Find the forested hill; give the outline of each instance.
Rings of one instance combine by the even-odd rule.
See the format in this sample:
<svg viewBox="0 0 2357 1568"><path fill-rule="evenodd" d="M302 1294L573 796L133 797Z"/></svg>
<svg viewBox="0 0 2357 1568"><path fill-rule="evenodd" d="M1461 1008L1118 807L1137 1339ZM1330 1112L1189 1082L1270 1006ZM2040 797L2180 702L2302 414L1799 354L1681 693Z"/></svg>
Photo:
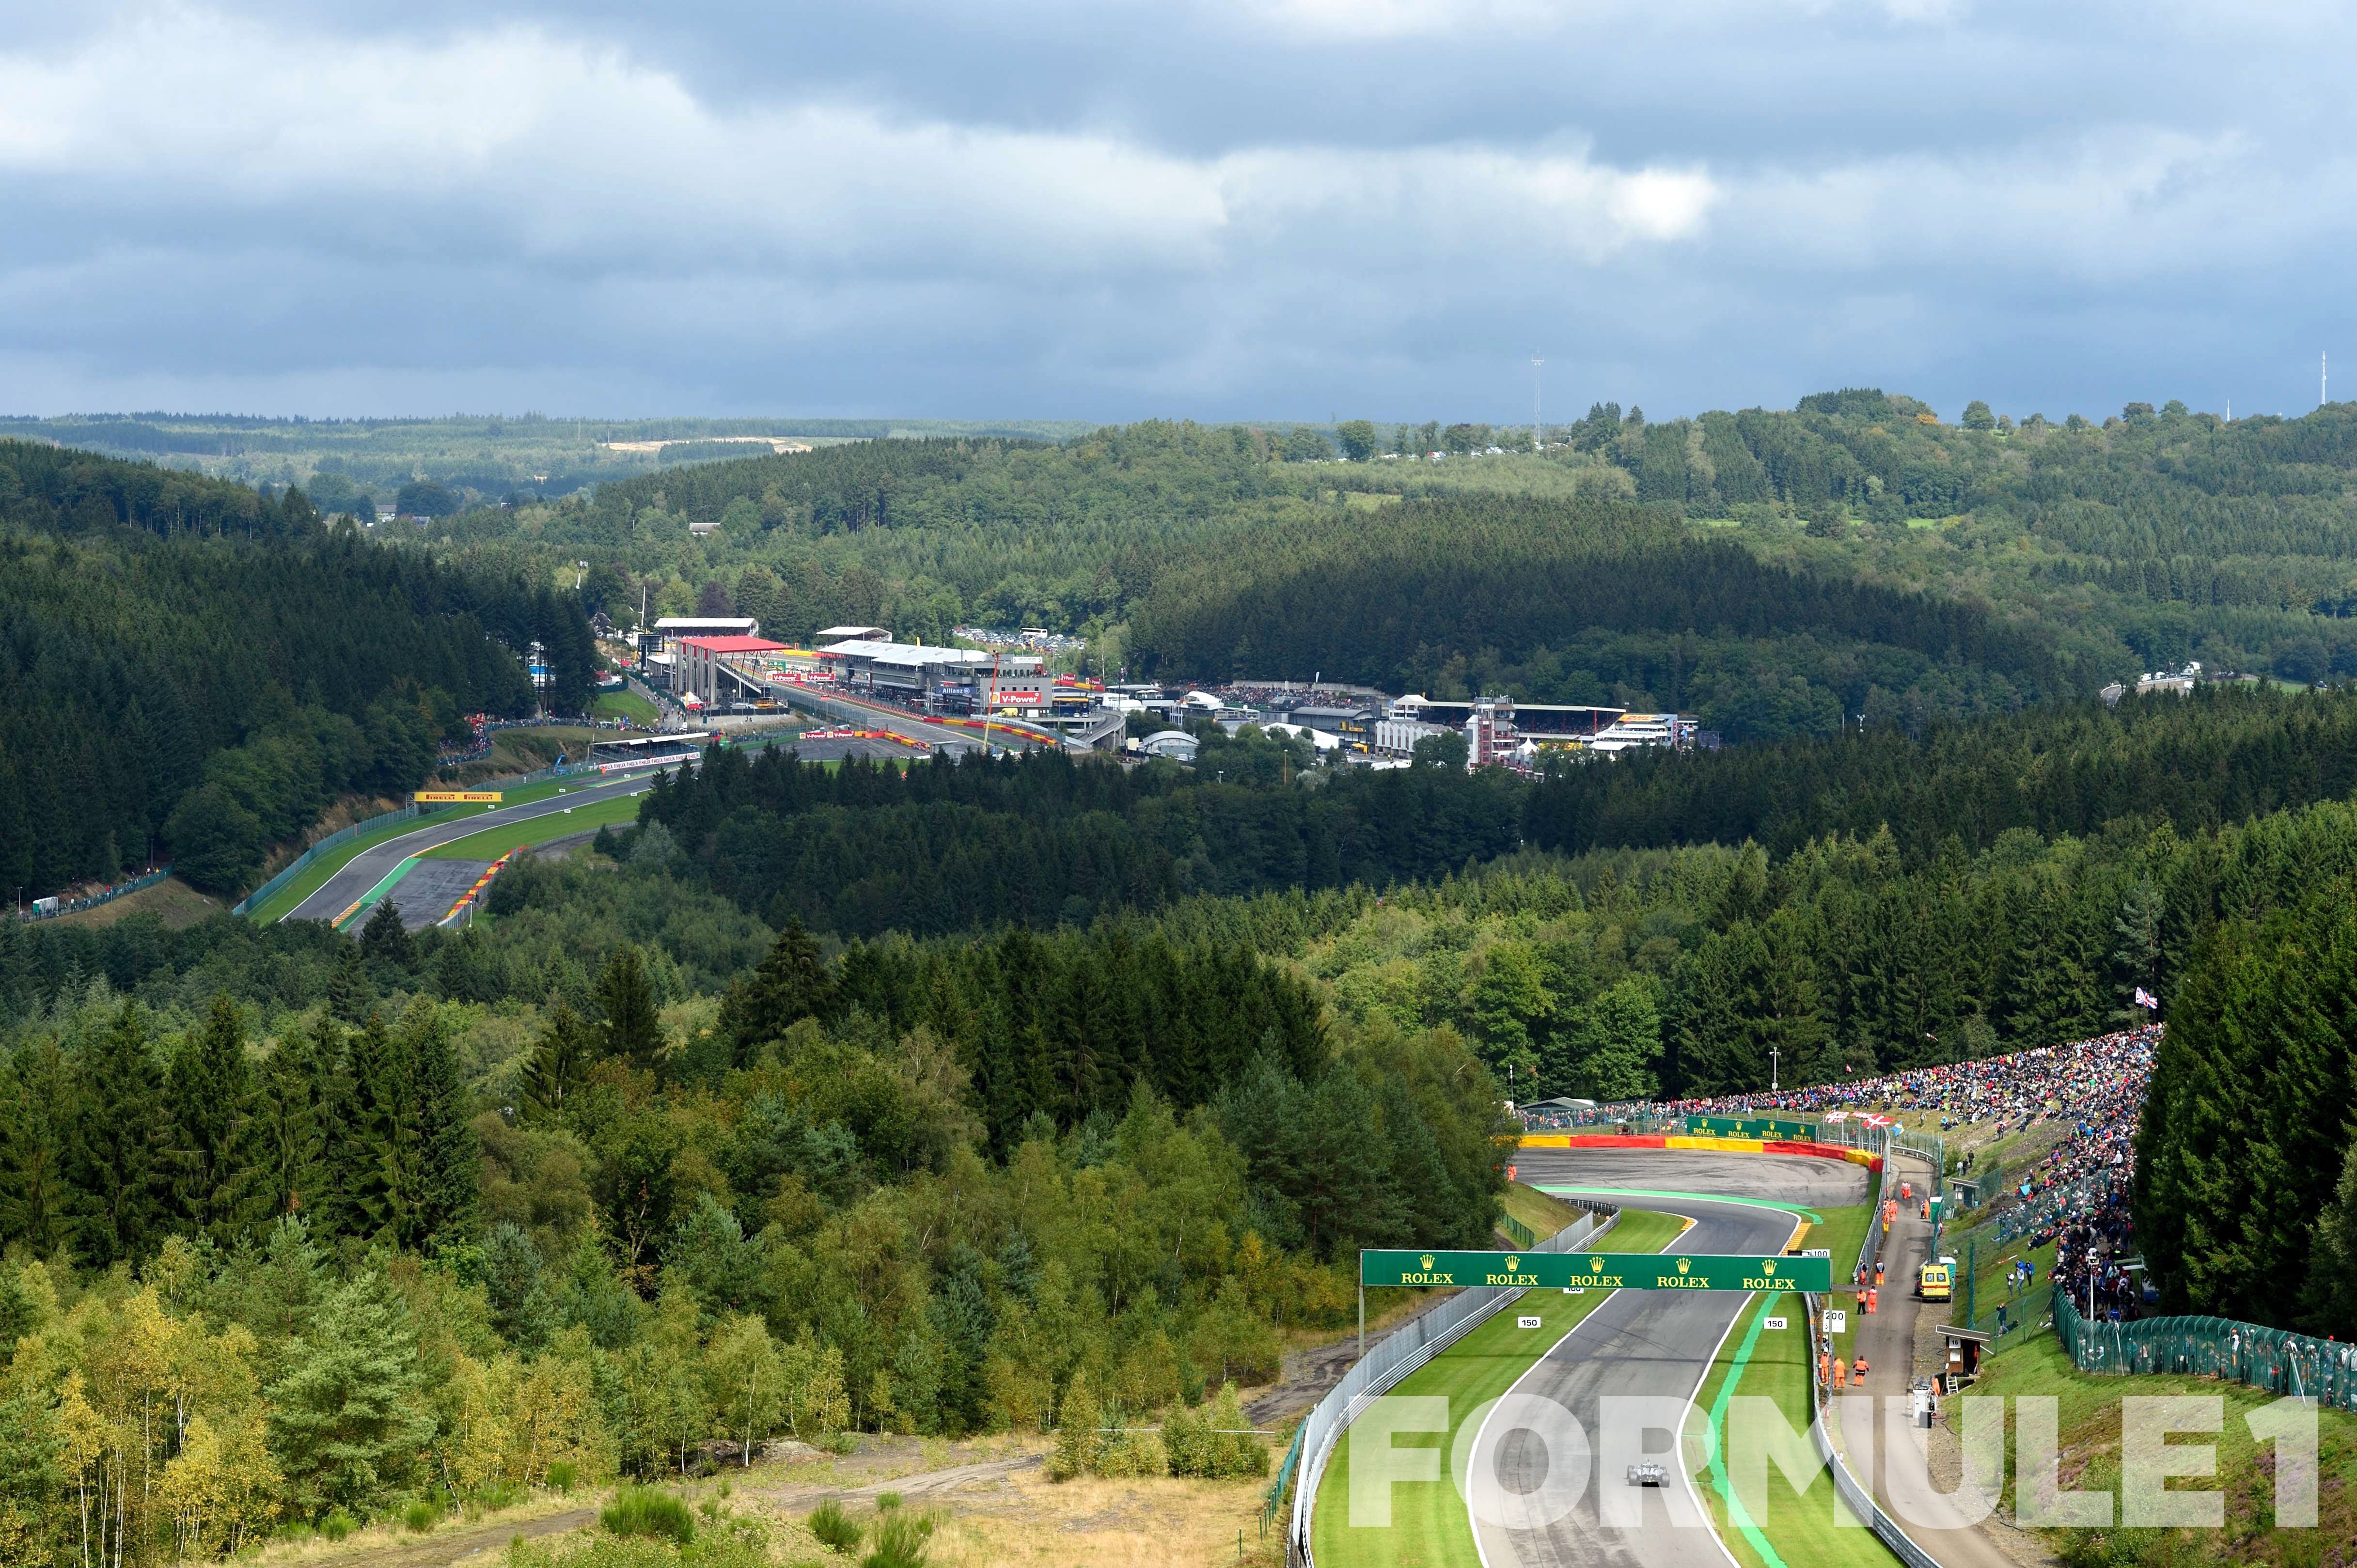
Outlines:
<svg viewBox="0 0 2357 1568"><path fill-rule="evenodd" d="M1736 737L1836 727L1847 691L1924 703L1942 712L2001 713L2069 689L2050 639L2041 630L2008 625L1982 607L1765 562L1732 541L1695 537L1659 510L1589 492L1564 500L1462 495L1410 501L1362 524L1304 530L1275 551L1204 548L1187 569L1165 573L1136 617L1133 645L1148 667L1192 677L1311 676L1417 690L1466 684L1468 656L1480 655L1529 701L1606 702L1634 686L1679 709L1700 708ZM1784 712L1795 702L1834 704L1829 715Z"/></svg>
<svg viewBox="0 0 2357 1568"><path fill-rule="evenodd" d="M1891 725L1705 754L1623 755L1611 768L1566 768L1533 791L1523 822L1531 844L1565 851L1755 841L1780 854L1832 832L1868 836L1886 830L1911 858L1931 860L1951 838L1971 851L1990 848L2009 833L2093 836L2125 820L2169 823L2180 832L2212 828L2357 792L2357 692L2293 693L2235 682L2184 695L2128 696L2113 709L2094 701L2050 706L1999 719L1931 726L1919 737Z"/></svg>
<svg viewBox="0 0 2357 1568"><path fill-rule="evenodd" d="M1931 728L1921 739L1890 725L1722 751L1625 757L1611 766L1572 766L1539 780L1425 764L1403 770L1318 769L1303 744L1245 728L1238 737L1206 735L1191 771L1166 763L1129 771L1053 755L979 763L920 762L906 769L800 764L788 754L717 752L644 800L645 853L778 927L791 919L845 937L940 936L1010 925L1048 928L1164 908L1192 896L1426 885L1524 848L1574 854L1750 843L1782 856L1830 839L1878 840L1906 867L1998 851L2024 837L2087 840L2125 832L2210 831L2357 792L2357 692L2287 693L2238 685L2195 694L2042 705L2012 717Z"/></svg>
<svg viewBox="0 0 2357 1568"><path fill-rule="evenodd" d="M525 712L533 694L515 650L537 637L557 650L561 704L584 701L595 657L578 602L518 578L470 575L326 528L297 489L274 498L219 481L26 443L0 442L0 881L40 892L167 858L195 885L225 893L249 886L270 844L302 832L340 791L397 792L415 786L432 761L436 739L469 711Z"/></svg>
<svg viewBox="0 0 2357 1568"><path fill-rule="evenodd" d="M1059 444L996 438L882 440L650 473L554 502L482 509L435 522L423 536L454 561L496 547L553 569L587 561L585 597L618 617L737 610L788 642L834 623L874 623L935 642L960 625L1039 626L1087 639L1089 668L1191 680L1339 674L1451 698L1480 692L1690 712L1737 744L1837 731L1846 714L1911 728L1997 713L2188 660L2303 684L2357 672L2357 406L2236 421L2138 403L2101 421L1974 409L1955 423L1901 395L1854 390L1806 397L1797 405L1658 420L1604 403L1531 452L1528 433L1473 424L1265 430L1155 421L1099 430Z"/></svg>

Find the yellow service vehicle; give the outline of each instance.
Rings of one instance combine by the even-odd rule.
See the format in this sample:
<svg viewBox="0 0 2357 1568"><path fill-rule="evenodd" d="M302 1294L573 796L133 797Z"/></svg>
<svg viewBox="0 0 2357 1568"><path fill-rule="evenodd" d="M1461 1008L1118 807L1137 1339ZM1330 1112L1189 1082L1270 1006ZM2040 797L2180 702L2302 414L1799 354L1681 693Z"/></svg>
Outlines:
<svg viewBox="0 0 2357 1568"><path fill-rule="evenodd" d="M1943 1302L1951 1301L1953 1294L1953 1266L1945 1262L1924 1263L1920 1270L1916 1294L1919 1300Z"/></svg>

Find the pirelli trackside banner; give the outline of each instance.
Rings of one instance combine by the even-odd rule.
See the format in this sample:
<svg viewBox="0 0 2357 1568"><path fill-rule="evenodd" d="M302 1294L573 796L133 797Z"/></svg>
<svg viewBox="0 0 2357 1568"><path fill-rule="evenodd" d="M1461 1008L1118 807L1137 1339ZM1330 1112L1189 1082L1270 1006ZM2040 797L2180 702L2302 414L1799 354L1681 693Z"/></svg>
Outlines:
<svg viewBox="0 0 2357 1568"><path fill-rule="evenodd" d="M442 790L438 791L416 791L414 796L415 801L422 804L441 803L499 803L504 799L501 791Z"/></svg>
<svg viewBox="0 0 2357 1568"><path fill-rule="evenodd" d="M1366 1251L1361 1252L1361 1283L1368 1286L1510 1286L1598 1289L1777 1290L1824 1294L1831 1289L1831 1262L1824 1257L1685 1253L1534 1252Z"/></svg>

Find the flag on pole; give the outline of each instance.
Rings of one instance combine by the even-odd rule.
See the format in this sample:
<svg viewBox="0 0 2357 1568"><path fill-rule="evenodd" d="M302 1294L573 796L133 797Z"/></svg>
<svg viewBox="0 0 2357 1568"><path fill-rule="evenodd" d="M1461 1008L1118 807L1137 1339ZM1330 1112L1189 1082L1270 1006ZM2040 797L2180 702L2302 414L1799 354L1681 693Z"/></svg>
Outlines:
<svg viewBox="0 0 2357 1568"><path fill-rule="evenodd" d="M2156 997L2138 986L2134 993L2134 1004L2149 1009L2157 1009L2158 1004Z"/></svg>

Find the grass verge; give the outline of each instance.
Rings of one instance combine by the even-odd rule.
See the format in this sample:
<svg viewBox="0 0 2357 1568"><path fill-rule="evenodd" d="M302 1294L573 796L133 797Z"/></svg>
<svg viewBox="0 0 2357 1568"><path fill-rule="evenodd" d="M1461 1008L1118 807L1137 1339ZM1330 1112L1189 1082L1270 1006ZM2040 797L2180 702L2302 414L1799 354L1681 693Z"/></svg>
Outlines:
<svg viewBox="0 0 2357 1568"><path fill-rule="evenodd" d="M267 924L285 918L361 854L393 838L425 828L485 814L510 806L527 804L615 780L586 776L580 779L550 780L503 791L500 802L446 806L415 818L392 823L339 844L307 866L302 875L274 894L251 915L257 923Z"/></svg>
<svg viewBox="0 0 2357 1568"><path fill-rule="evenodd" d="M2051 1397L2058 1401L2061 1485L2073 1490L2115 1490L2119 1487L2123 1399L2190 1395L2224 1399L2223 1428L2217 1435L2176 1440L2215 1444L2217 1476L2181 1479L2172 1489L2215 1489L2223 1493L2223 1530L2044 1530L2036 1532L2075 1568L2124 1568L2129 1564L2170 1564L2178 1568L2217 1563L2301 1568L2348 1562L2349 1544L2357 1538L2357 1415L2327 1408L2319 1410L2319 1520L2317 1529L2275 1528L2272 1448L2255 1440L2244 1417L2279 1402L2279 1396L2236 1383L2176 1375L2092 1376L2076 1371L2058 1341L2049 1335L1986 1362L1965 1399ZM1962 1431L1964 1399L1946 1402L1940 1418L1953 1430ZM2003 1514L2014 1517L2010 1479Z"/></svg>
<svg viewBox="0 0 2357 1568"><path fill-rule="evenodd" d="M1697 1488L1729 1551L1742 1568L1889 1568L1897 1560L1868 1530L1846 1521L1856 1518L1838 1503L1830 1470L1819 1470L1805 1493L1796 1493L1770 1466L1766 1477L1764 1518L1732 1501L1722 1442L1713 1442L1710 1462L1694 1467ZM1809 1382L1813 1376L1804 1303L1800 1295L1778 1293L1752 1297L1724 1342L1695 1399L1715 1434L1725 1434L1732 1398L1770 1398L1792 1429L1805 1433L1810 1423Z"/></svg>
<svg viewBox="0 0 2357 1568"><path fill-rule="evenodd" d="M1349 1517L1349 1437L1338 1445L1323 1474L1315 1517L1315 1558L1324 1568L1358 1568L1415 1562L1426 1568L1481 1568L1465 1504L1447 1475L1448 1452L1458 1424L1479 1406L1499 1396L1611 1293L1574 1294L1534 1290L1469 1333L1463 1339L1412 1374L1394 1391L1402 1395L1447 1397L1452 1424L1448 1432L1397 1434L1394 1447L1430 1447L1440 1451L1442 1479L1393 1487L1391 1527L1351 1527ZM1658 1251L1685 1229L1682 1218L1652 1211L1626 1210L1609 1239L1614 1251ZM1519 1317L1535 1315L1543 1320L1537 1330L1517 1327Z"/></svg>
<svg viewBox="0 0 2357 1568"><path fill-rule="evenodd" d="M564 811L552 812L499 825L424 852L425 858L490 861L522 846L565 837L602 826L636 821L640 798L633 795L608 798Z"/></svg>

